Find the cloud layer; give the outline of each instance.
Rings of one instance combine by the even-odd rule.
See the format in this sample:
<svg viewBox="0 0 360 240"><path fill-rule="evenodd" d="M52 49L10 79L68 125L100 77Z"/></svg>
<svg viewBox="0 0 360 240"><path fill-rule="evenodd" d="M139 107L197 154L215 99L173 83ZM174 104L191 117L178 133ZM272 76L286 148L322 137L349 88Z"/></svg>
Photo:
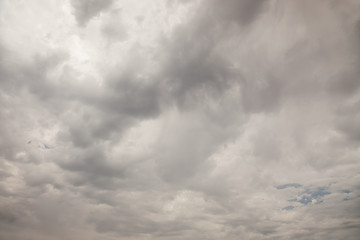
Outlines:
<svg viewBox="0 0 360 240"><path fill-rule="evenodd" d="M103 239L183 239L357 239L360 234L360 174L359 170L360 116L360 3L356 0L332 1L241 0L219 1L132 1L128 0L8 1L0 2L0 239L18 240Z"/></svg>

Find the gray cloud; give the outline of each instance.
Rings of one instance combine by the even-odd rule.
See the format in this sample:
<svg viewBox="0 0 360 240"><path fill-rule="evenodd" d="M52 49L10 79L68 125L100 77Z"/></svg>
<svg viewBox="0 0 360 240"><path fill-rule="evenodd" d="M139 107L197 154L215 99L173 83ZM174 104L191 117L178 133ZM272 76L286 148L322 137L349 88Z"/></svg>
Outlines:
<svg viewBox="0 0 360 240"><path fill-rule="evenodd" d="M110 12L107 20L103 25L101 30L104 35L108 37L109 43L112 42L125 40L127 36L126 29L126 28L122 22L121 14L121 10L114 10Z"/></svg>
<svg viewBox="0 0 360 240"><path fill-rule="evenodd" d="M263 9L266 4L266 1L262 0L251 1L247 0L236 1L232 0L226 5L220 3L216 1L210 1L209 8L212 15L219 17L219 20L223 20L227 21L234 22L241 25L245 25L249 24L256 19Z"/></svg>
<svg viewBox="0 0 360 240"><path fill-rule="evenodd" d="M113 1L114 0L93 0L89 1L79 0L72 0L71 3L74 9L76 19L80 26L85 26L89 20L97 15L102 11L108 8L112 5Z"/></svg>
<svg viewBox="0 0 360 240"><path fill-rule="evenodd" d="M214 1L189 1L155 2L150 0L141 2L123 1L72 1L59 4L30 1L1 2L0 12L8 21L0 23L0 203L0 239L23 239L240 239L356 239L359 234L359 195L358 146L360 137L357 126L359 107L359 2L348 0L340 2L232 1L226 3Z"/></svg>

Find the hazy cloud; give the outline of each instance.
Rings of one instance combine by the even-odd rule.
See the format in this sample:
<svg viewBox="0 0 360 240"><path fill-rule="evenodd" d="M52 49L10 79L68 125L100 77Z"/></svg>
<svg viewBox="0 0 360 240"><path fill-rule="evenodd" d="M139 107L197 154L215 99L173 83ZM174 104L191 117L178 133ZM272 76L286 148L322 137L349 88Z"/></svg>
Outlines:
<svg viewBox="0 0 360 240"><path fill-rule="evenodd" d="M88 1L15 1L0 1L0 180L0 238L12 240L73 239L258 239L357 239L360 233L358 227L360 222L359 151L360 132L358 127L360 106L359 61L360 3L354 0L336 1L271 1L232 0L225 3L217 1Z"/></svg>

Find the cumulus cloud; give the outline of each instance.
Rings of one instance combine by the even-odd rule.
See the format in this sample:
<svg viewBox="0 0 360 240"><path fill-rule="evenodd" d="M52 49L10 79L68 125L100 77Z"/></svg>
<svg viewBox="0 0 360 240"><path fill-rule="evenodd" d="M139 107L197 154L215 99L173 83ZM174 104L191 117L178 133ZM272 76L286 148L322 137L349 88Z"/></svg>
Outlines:
<svg viewBox="0 0 360 240"><path fill-rule="evenodd" d="M102 11L110 7L113 2L113 0L93 0L89 1L79 0L72 0L71 3L74 9L76 19L80 26L82 26L86 25L89 20L94 17Z"/></svg>
<svg viewBox="0 0 360 240"><path fill-rule="evenodd" d="M357 239L359 232L359 133L360 87L359 75L360 5L358 1L270 1L233 0L225 2L214 1L115 1L16 1L0 1L0 100L0 239L25 239L229 239Z"/></svg>

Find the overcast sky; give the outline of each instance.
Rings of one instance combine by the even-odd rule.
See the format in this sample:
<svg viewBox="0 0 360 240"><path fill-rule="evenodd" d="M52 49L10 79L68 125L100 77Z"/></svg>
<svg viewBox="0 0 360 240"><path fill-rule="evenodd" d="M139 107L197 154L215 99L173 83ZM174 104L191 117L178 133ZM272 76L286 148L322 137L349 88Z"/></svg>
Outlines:
<svg viewBox="0 0 360 240"><path fill-rule="evenodd" d="M21 240L231 240L309 240L357 240L360 233L360 0L55 0L0 0L0 240Z"/></svg>

